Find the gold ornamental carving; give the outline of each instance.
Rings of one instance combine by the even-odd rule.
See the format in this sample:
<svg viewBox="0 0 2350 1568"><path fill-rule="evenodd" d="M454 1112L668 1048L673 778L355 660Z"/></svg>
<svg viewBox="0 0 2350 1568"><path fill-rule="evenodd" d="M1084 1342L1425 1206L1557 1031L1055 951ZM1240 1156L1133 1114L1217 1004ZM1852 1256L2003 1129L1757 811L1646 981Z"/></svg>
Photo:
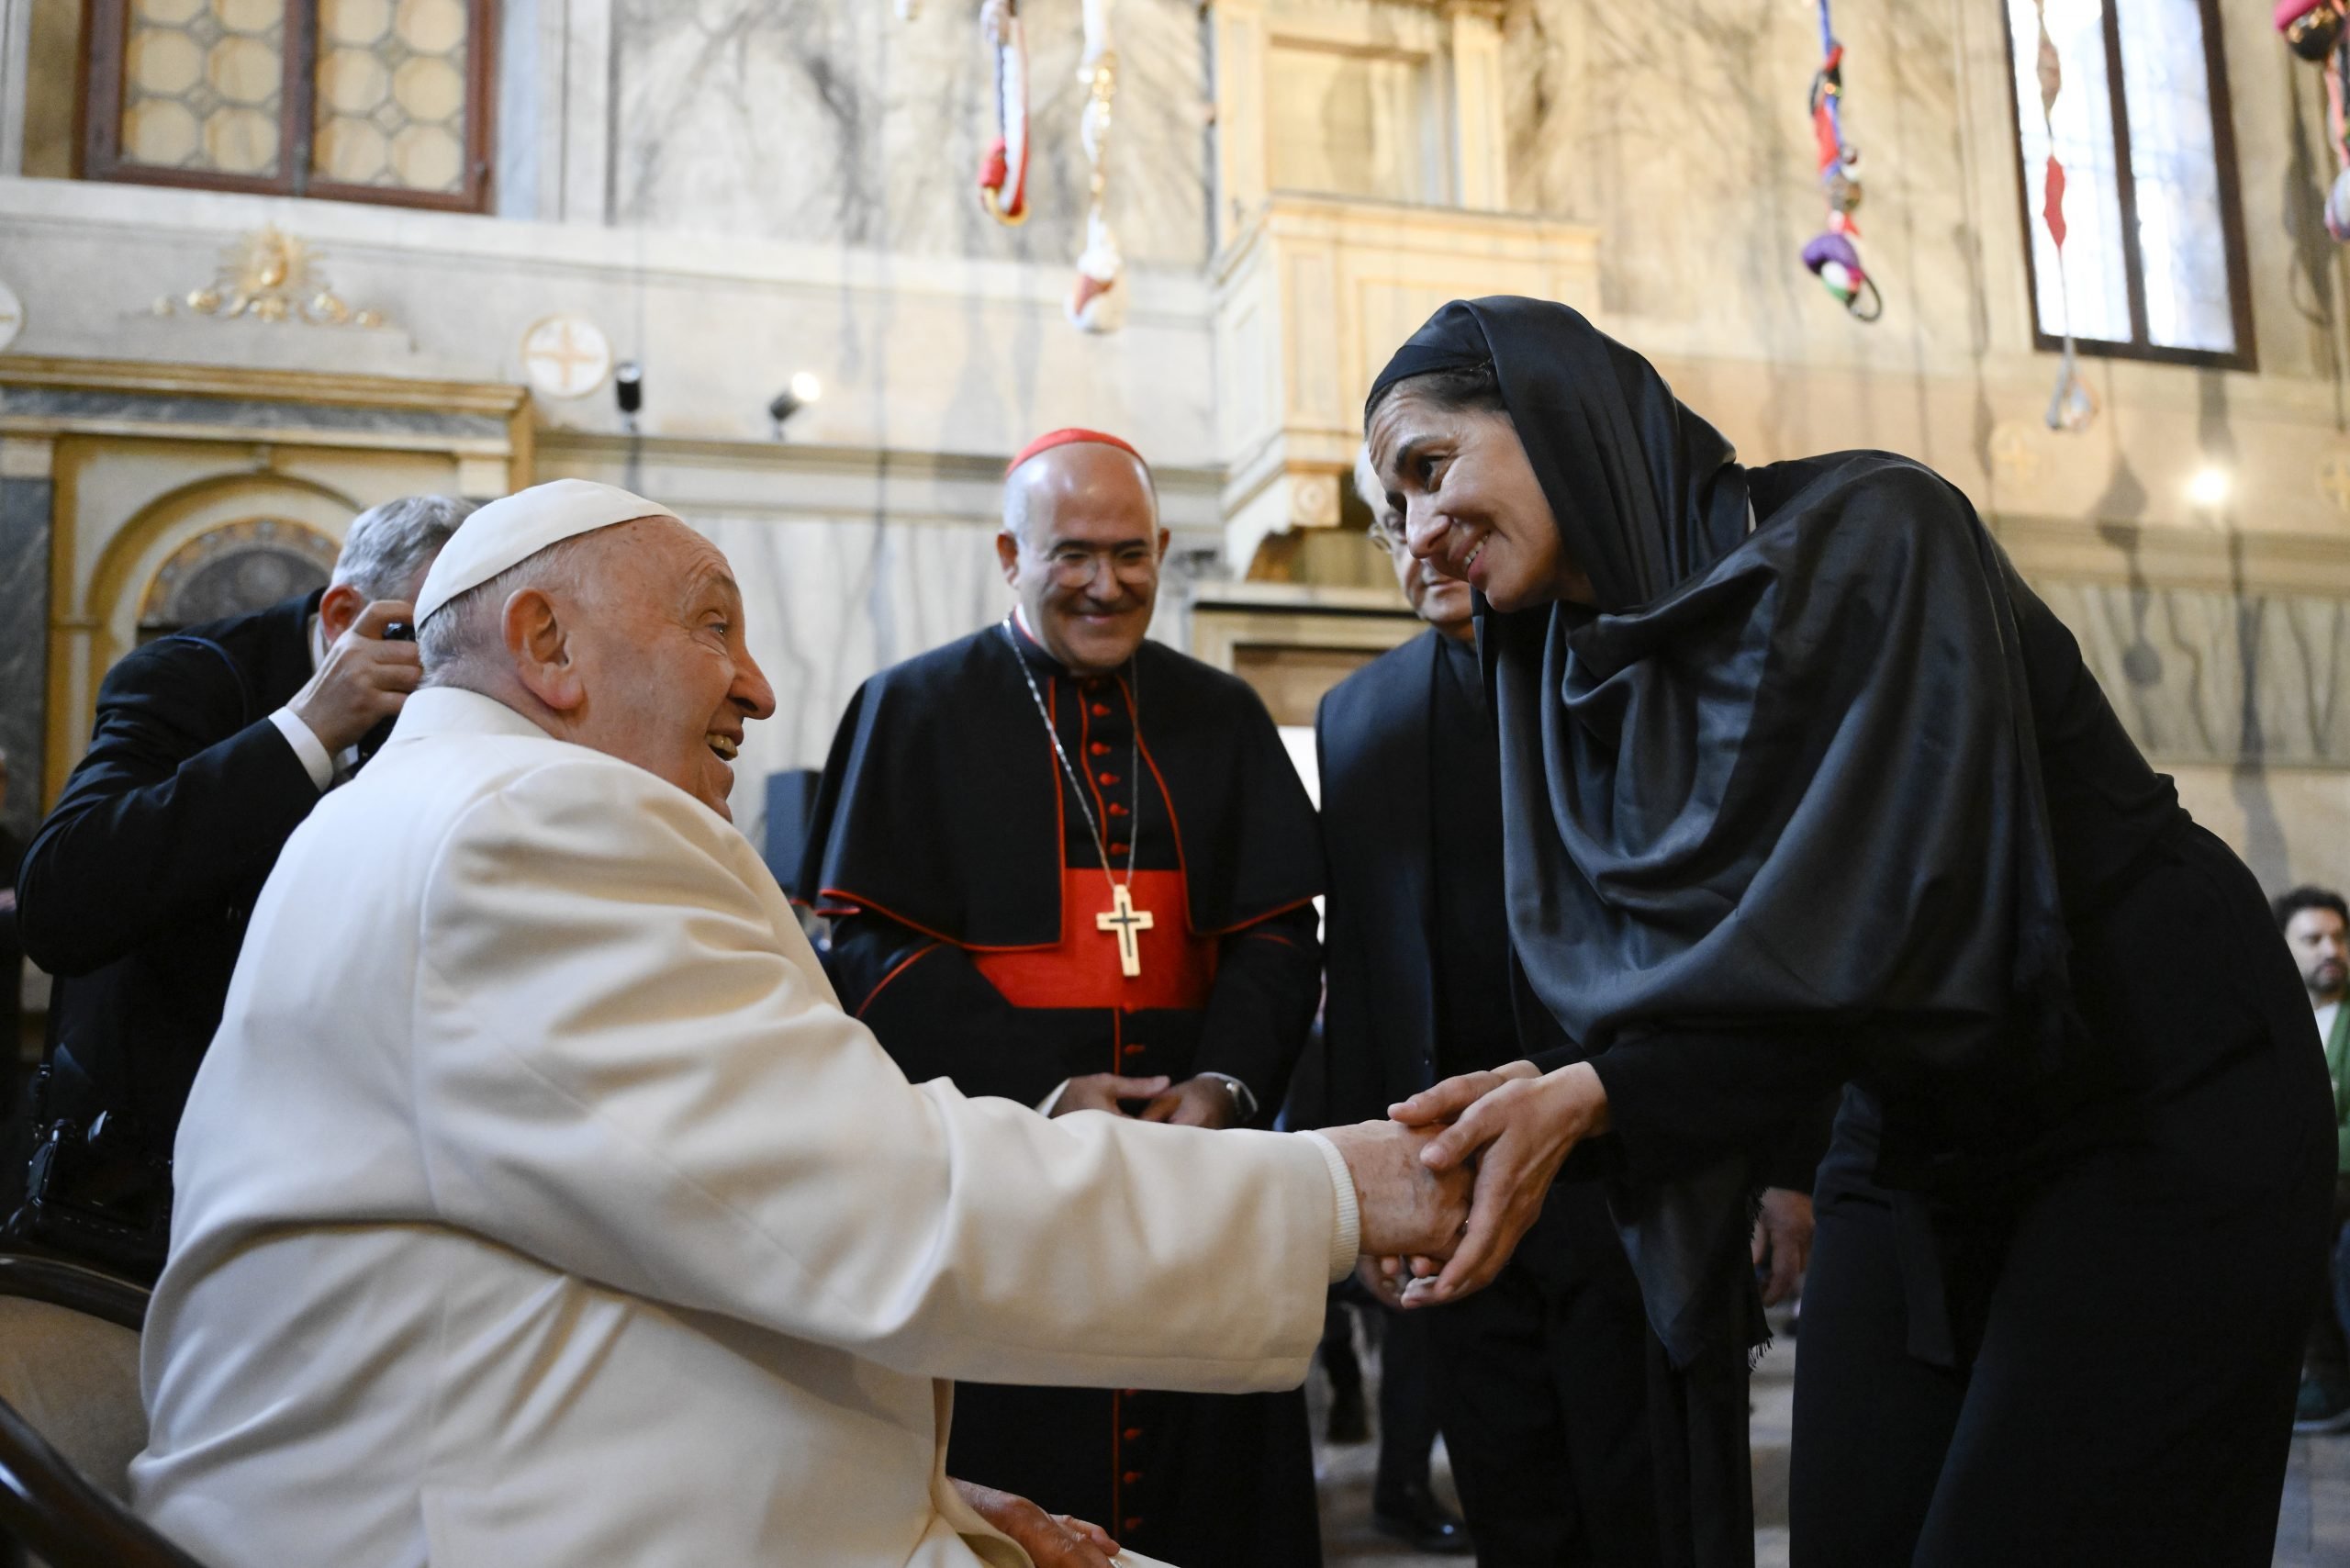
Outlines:
<svg viewBox="0 0 2350 1568"><path fill-rule="evenodd" d="M244 235L223 251L219 269L212 283L191 290L176 300L168 297L157 299L153 313L169 316L182 311L224 319L245 318L265 322L292 322L318 326L380 329L389 324L382 312L370 308L354 309L334 292L320 264L322 252L272 224Z"/></svg>

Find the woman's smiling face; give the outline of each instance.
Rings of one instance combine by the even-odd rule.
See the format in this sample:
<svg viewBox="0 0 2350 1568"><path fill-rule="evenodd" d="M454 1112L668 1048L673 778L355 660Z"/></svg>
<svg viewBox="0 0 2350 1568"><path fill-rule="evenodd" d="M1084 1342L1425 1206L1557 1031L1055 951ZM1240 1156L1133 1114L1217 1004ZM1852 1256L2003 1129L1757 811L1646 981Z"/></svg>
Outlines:
<svg viewBox="0 0 2350 1568"><path fill-rule="evenodd" d="M1595 603L1589 578L1565 555L1553 513L1512 421L1502 412L1444 407L1416 393L1406 380L1380 403L1369 425L1368 444L1372 465L1403 527L1410 554L1479 590L1496 610L1514 610L1562 599L1585 605Z"/></svg>

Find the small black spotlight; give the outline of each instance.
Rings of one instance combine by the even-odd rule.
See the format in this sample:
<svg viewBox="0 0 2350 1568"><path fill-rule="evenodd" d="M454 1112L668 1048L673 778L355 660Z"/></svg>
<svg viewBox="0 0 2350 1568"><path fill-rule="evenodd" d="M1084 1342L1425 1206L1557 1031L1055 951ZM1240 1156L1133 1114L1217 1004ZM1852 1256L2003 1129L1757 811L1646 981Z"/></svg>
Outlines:
<svg viewBox="0 0 2350 1568"><path fill-rule="evenodd" d="M767 406L775 438L780 441L784 437L786 422L800 410L820 400L822 394L822 380L811 372L803 371L794 375L787 387L777 395Z"/></svg>
<svg viewBox="0 0 2350 1568"><path fill-rule="evenodd" d="M637 417L643 401L643 369L638 362L631 360L618 364L613 370L613 385L617 405L627 429L633 433L637 428Z"/></svg>

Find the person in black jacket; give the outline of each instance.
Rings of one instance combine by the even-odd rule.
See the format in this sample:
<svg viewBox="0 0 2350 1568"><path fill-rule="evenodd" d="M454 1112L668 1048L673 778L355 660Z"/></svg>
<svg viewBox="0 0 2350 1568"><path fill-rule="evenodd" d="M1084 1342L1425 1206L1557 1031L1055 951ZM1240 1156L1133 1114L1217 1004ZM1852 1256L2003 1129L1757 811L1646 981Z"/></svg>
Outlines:
<svg viewBox="0 0 2350 1568"><path fill-rule="evenodd" d="M2336 1155L2332 1100L2304 991L2254 878L2140 756L2060 620L2031 591L1954 485L1897 454L1849 451L1751 467L1639 356L1558 303L1504 297L1448 304L1388 364L1365 410L1369 447L1415 553L1481 590L1480 633L1499 737L1512 951L1571 1047L1449 1081L1397 1108L1403 1121L1452 1120L1425 1155L1435 1169L1474 1153L1478 1190L1460 1247L1411 1294L1440 1304L1493 1274L1569 1159L1613 1164L1611 1205L1673 1367L1660 1396L1680 1414L1696 1562L1751 1562L1751 1525L1741 1519L1744 1349L1754 1326L1737 1141L1743 1129L1841 1086L1844 1100L1818 1182L1818 1218L1795 1406L1789 1547L1796 1568L2268 1562L2286 1476L2301 1343L2324 1267Z"/></svg>
<svg viewBox="0 0 2350 1568"><path fill-rule="evenodd" d="M149 1278L160 1268L168 1235L169 1164L183 1103L218 1021L251 907L285 841L324 793L360 763L360 743L396 714L421 675L414 644L385 634L410 616L412 595L440 548L472 508L464 501L427 495L385 503L354 519L327 589L159 639L126 655L102 682L91 743L27 852L17 879L17 918L27 955L57 979L45 1061L28 1100L31 1163L6 1176L25 1182L6 1238Z"/></svg>
<svg viewBox="0 0 2350 1568"><path fill-rule="evenodd" d="M1347 678L1322 700L1316 726L1327 879L1326 1023L1332 1120L1369 1119L1440 1080L1518 1060L1532 1050L1512 967L1504 875L1501 790L1468 587L1412 558L1368 463L1359 461L1356 479L1408 599L1430 629ZM1646 1420L1647 1334L1639 1293L1595 1182L1561 1183L1501 1275L1484 1292L1432 1314L1407 1314L1389 1335L1387 1359L1426 1335L1442 1428L1481 1568L1639 1567L1662 1562ZM1809 1245L1811 1170L1826 1140L1824 1120L1772 1151L1754 1250L1774 1273L1771 1299L1793 1293ZM1413 1499L1393 1490L1384 1450L1376 1513L1408 1517ZM1364 1283L1392 1304L1397 1282L1366 1268Z"/></svg>

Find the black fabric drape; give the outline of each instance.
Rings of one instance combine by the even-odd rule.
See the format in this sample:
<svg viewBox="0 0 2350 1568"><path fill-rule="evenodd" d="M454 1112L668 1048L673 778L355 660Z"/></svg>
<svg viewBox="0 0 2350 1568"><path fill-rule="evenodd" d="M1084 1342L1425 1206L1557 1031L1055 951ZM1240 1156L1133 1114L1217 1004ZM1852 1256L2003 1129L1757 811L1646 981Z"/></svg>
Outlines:
<svg viewBox="0 0 2350 1568"><path fill-rule="evenodd" d="M1555 303L1503 297L1447 305L1415 338L1404 364L1490 362L1572 560L1590 577L1598 603L1483 613L1482 635L1502 750L1512 938L1530 985L1570 1036L1595 1054L1659 1031L1782 1029L1856 1053L1864 1071L1930 1105L1937 1081L1990 1076L2026 1099L2066 1061L2064 935L2008 565L1960 492L1926 468L1894 454L1853 452L1750 470L1642 358ZM1742 1160L1670 1182L1620 1185L1614 1198L1654 1327L1681 1367L1742 1322ZM1922 1159L1962 1152L1985 1129L1942 1125L1908 1129Z"/></svg>

